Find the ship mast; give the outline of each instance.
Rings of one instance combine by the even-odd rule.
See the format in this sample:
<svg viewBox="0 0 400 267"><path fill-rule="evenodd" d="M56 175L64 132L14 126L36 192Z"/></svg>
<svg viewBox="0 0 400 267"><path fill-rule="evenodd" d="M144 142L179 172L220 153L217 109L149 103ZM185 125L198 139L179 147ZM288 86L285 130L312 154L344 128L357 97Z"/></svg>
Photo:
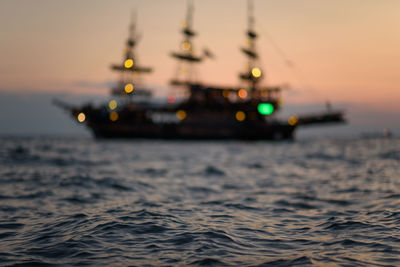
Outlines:
<svg viewBox="0 0 400 267"><path fill-rule="evenodd" d="M194 55L194 49L192 39L197 34L193 31L192 26L193 13L194 9L193 2L192 0L188 0L187 3L188 7L187 12L186 19L183 24L182 32L183 36L183 40L180 45L180 50L177 52L172 52L171 56L177 59L178 61L177 71L174 78L169 82L173 85L189 85L194 83L195 75L195 65L193 64L200 63L204 58Z"/></svg>
<svg viewBox="0 0 400 267"><path fill-rule="evenodd" d="M135 54L135 48L140 38L136 31L136 12L132 12L131 19L131 23L129 29L129 36L127 40L124 54L123 59L121 64L115 64L111 66L111 69L117 71L121 73L121 77L119 83L117 87L113 88L112 94L117 95L126 95L131 96L136 93L143 94L149 94L146 90L142 90L135 88L136 83L139 81L140 75L144 73L148 73L152 72L152 69L148 67L143 67L138 64L137 58Z"/></svg>
<svg viewBox="0 0 400 267"><path fill-rule="evenodd" d="M247 37L247 46L241 48L241 50L247 58L247 67L244 72L239 74L239 78L244 81L248 84L248 88L251 92L255 92L257 90L257 86L263 77L263 73L260 67L259 60L259 56L256 49L256 40L258 36L254 29L254 14L253 2L252 0L248 0L248 28L246 33Z"/></svg>

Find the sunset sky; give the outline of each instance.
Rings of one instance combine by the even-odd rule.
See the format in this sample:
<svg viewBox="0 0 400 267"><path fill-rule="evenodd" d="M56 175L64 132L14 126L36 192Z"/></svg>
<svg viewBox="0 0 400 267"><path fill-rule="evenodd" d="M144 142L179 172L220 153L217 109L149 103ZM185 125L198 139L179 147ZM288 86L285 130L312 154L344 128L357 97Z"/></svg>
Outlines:
<svg viewBox="0 0 400 267"><path fill-rule="evenodd" d="M127 36L131 10L136 8L138 16L138 27L142 37L137 50L140 63L154 68L154 72L146 77L146 84L163 89L173 75L176 63L168 54L177 49L181 40L180 27L186 12L186 1L182 0L68 0L1 0L0 5L0 55L0 93L11 94L52 93L93 94L108 95L110 83L118 79L118 75L110 70L110 63L119 63ZM327 1L313 0L291 1L255 0L256 30L259 34L258 46L266 76L263 82L267 85L289 84L291 89L284 94L284 104L299 104L331 102L351 105L390 114L400 114L400 18L400 0L347 0ZM200 34L194 39L195 48L202 50L205 46L216 55L216 59L207 61L198 68L201 81L214 84L229 85L238 84L238 72L244 67L245 59L238 49L245 43L246 17L246 0L195 0L194 29ZM290 60L292 65L287 64L284 60Z"/></svg>

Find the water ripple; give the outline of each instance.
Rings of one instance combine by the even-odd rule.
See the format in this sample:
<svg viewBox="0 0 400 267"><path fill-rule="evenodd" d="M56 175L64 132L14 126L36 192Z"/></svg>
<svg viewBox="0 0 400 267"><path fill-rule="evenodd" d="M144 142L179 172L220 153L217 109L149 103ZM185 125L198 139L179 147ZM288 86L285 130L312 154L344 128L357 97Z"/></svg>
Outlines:
<svg viewBox="0 0 400 267"><path fill-rule="evenodd" d="M2 138L0 144L0 256L2 266L213 266L400 266L400 200L399 139L315 140L276 143L260 142L215 142L115 141L69 138Z"/></svg>

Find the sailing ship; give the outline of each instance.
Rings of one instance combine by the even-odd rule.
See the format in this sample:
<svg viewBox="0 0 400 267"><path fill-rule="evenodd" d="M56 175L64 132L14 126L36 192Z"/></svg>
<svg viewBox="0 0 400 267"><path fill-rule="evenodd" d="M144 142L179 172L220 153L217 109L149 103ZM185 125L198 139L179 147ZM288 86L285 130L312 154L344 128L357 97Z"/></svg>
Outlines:
<svg viewBox="0 0 400 267"><path fill-rule="evenodd" d="M120 73L121 77L117 87L112 89L112 95L120 97L96 107L91 104L75 107L56 100L56 104L69 111L72 116L79 122L87 126L97 138L146 138L169 139L244 139L251 140L274 139L293 139L296 127L311 124L338 123L345 121L343 112L328 110L312 116L291 116L287 121L277 120L276 114L281 108L281 87L264 87L260 84L264 74L259 62L260 57L256 45L258 35L254 29L253 5L251 0L248 0L248 27L246 32L247 46L240 49L247 60L247 67L239 76L243 86L237 87L211 86L197 81L194 69L207 57L213 57L206 49L202 55L195 54L193 39L197 36L192 26L193 10L193 3L189 0L186 19L181 32L183 38L179 50L170 54L178 63L177 73L170 83L173 87L183 89L184 97L180 99L172 98L165 103L155 103L151 97L151 91L142 87L138 81L140 76L152 72L151 68L138 65L136 58L135 49L138 42L138 37L136 33L136 22L132 22L130 28L130 34L126 44L126 51L123 58L122 64L112 65L112 69Z"/></svg>

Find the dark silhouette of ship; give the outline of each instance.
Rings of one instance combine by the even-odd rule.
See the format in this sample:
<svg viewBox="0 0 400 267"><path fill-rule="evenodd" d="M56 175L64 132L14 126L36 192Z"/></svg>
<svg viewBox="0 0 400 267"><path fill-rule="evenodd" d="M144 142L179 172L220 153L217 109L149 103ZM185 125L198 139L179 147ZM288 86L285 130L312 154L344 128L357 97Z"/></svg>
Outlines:
<svg viewBox="0 0 400 267"><path fill-rule="evenodd" d="M181 89L181 98L170 97L166 103L159 103L152 101L151 91L140 85L140 75L152 72L151 68L140 66L136 61L135 48L138 42L134 20L132 23L125 53L122 64L112 65L112 69L120 73L122 78L116 87L112 89L112 95L118 98L99 106L89 104L78 107L73 107L58 100L54 103L69 111L75 119L84 124L91 129L95 137L102 138L147 138L170 139L247 139L251 140L266 139L293 139L295 129L299 126L312 124L335 123L344 122L344 112L328 110L311 116L292 116L287 120L283 121L276 118L276 113L281 109L281 87L263 87L259 85L264 73L259 64L259 56L256 46L257 34L254 30L254 23L252 2L248 1L248 28L246 32L248 46L240 48L247 60L247 68L238 76L244 85L236 88L231 87L211 86L198 82L195 73L195 67L208 57L214 57L210 51L204 50L202 55L195 55L193 47L193 38L197 35L192 26L193 3L188 2L188 12L182 31L183 39L178 52L172 52L171 56L178 61L177 73L171 81L171 86Z"/></svg>

